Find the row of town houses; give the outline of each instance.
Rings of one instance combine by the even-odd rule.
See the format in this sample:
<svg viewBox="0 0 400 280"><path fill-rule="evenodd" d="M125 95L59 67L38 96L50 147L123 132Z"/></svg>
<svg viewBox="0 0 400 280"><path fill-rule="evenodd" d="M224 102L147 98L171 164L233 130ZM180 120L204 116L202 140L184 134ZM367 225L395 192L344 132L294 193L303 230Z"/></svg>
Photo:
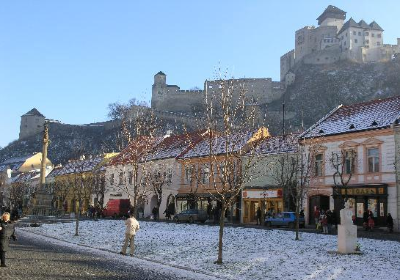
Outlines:
<svg viewBox="0 0 400 280"><path fill-rule="evenodd" d="M269 212L276 213L291 210L284 190L276 175L276 168L271 168L281 157L312 150L310 183L304 195L302 206L308 224L314 223L314 209L326 210L331 209L340 210L345 196L353 210L357 224L362 225L364 211L371 210L379 226L385 226L386 217L390 212L395 221L395 229L400 230L400 96L346 106L338 106L312 126L303 132L298 134L271 136L265 127L256 131L231 136L239 139L233 149L237 152L235 156L243 162L250 156L245 148L255 142L257 146L253 171L258 176L250 176L227 214L227 219L241 223L255 223L257 210L259 206ZM158 138L140 137L131 141L129 145L118 154L110 154L70 161L66 164L53 169L49 160L46 182L49 186L80 174L90 173L99 175L101 186L84 201L84 210L99 203L106 205L113 200L134 199L133 186L137 186L138 204L139 214L145 218L152 217L154 208L158 207L159 219L165 219L167 211L172 215L191 208L203 209L209 212L220 207L216 194L215 187L210 187L210 178L217 175L219 168L210 165L210 131L197 131L180 135L168 135ZM25 182L37 185L38 177L34 160L40 157L39 153L33 156L9 160L0 164L2 187L0 200L6 205L7 192L5 186ZM54 207L67 213L73 212L76 205L72 194L67 191L63 194L57 188L54 192ZM212 136L219 143L212 153L214 157L213 164L222 163L225 146L222 137ZM341 170L335 169L332 159L334 154L342 154ZM146 176L152 176L155 181L153 187L146 186L142 182ZM342 181L338 181L338 176L334 177L339 171Z"/></svg>

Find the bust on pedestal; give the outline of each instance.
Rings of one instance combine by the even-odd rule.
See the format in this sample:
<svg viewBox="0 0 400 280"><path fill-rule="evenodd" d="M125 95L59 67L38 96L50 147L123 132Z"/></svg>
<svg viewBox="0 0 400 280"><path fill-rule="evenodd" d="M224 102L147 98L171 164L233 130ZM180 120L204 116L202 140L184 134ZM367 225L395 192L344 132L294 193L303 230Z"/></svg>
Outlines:
<svg viewBox="0 0 400 280"><path fill-rule="evenodd" d="M357 233L357 226L353 225L352 217L354 212L349 208L349 203L346 201L344 209L340 210L340 215L341 223L338 227L338 252L345 254L356 253Z"/></svg>

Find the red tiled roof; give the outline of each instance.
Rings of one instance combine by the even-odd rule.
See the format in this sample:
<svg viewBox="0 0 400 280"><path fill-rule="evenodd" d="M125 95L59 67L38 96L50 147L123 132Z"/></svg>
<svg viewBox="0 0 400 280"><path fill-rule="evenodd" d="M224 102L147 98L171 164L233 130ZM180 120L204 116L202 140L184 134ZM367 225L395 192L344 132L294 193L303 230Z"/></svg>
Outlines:
<svg viewBox="0 0 400 280"><path fill-rule="evenodd" d="M157 160L171 158L175 158L181 156L187 152L203 139L203 137L206 132L205 130L201 130L203 131L198 131L190 133L187 133L179 135L173 135L165 138L154 148L152 152L148 155L147 160Z"/></svg>
<svg viewBox="0 0 400 280"><path fill-rule="evenodd" d="M159 143L164 139L159 137L157 138L153 138L145 136L141 136L132 140L124 150L122 150L120 154L111 159L108 165L117 165L131 163L143 160L143 157L155 147Z"/></svg>
<svg viewBox="0 0 400 280"><path fill-rule="evenodd" d="M308 138L325 136L339 134L386 128L393 124L398 122L400 118L400 96L396 96L390 98L377 100L345 106L340 106L336 108L304 132L300 137Z"/></svg>

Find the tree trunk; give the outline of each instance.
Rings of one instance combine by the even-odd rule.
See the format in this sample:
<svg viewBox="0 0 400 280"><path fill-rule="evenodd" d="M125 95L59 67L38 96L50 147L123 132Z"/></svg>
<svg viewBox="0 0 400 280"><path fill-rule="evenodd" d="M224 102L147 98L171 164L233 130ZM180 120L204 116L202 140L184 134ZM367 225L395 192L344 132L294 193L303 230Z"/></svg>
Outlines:
<svg viewBox="0 0 400 280"><path fill-rule="evenodd" d="M219 225L220 225L219 231L219 235L218 252L218 258L216 262L214 263L218 264L222 264L223 262L223 256L222 258L223 251L222 253L223 247L223 234L224 230L225 214L226 209L225 208L225 204L226 203L222 202Z"/></svg>
<svg viewBox="0 0 400 280"><path fill-rule="evenodd" d="M300 207L299 203L300 203L298 198L296 198L296 220L295 227L296 235L295 240L299 240L299 222L300 212L299 214L300 210L299 211Z"/></svg>
<svg viewBox="0 0 400 280"><path fill-rule="evenodd" d="M77 212L75 207L75 217L76 221L75 230L75 236L79 236L79 219L81 211L81 204L82 204L80 200L79 203L78 211Z"/></svg>

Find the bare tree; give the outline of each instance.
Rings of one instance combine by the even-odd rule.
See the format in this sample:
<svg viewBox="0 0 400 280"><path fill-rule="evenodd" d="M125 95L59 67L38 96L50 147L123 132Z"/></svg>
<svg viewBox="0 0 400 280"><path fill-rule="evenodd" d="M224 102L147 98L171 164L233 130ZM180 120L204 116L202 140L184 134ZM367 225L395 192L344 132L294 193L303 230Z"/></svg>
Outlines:
<svg viewBox="0 0 400 280"><path fill-rule="evenodd" d="M330 164L334 171L333 176L332 174L336 192L338 194L344 207L344 202L348 199L347 192L346 188L350 182L355 172L357 159L357 152L353 149L342 149L337 152L332 152L329 159ZM343 197L343 194L341 188L343 188L345 193Z"/></svg>
<svg viewBox="0 0 400 280"><path fill-rule="evenodd" d="M247 96L247 90L244 84L232 79L224 79L220 77L218 80L213 82L216 86L215 90L210 91L206 80L205 104L206 112L202 120L203 124L202 128L206 128L209 136L205 138L204 148L207 149L205 156L209 170L208 175L208 188L213 199L217 200L220 204L218 254L216 264L223 264L223 238L225 222L225 214L228 209L237 203L238 198L245 185L251 178L251 171L254 167L255 153L254 151L257 141L269 135L267 129L263 129L257 130L256 107L256 100ZM240 156L247 155L244 159Z"/></svg>
<svg viewBox="0 0 400 280"><path fill-rule="evenodd" d="M106 182L105 173L101 170L97 170L93 175L93 187L92 191L94 196L96 199L98 205L102 210L104 206L104 199L106 187Z"/></svg>

